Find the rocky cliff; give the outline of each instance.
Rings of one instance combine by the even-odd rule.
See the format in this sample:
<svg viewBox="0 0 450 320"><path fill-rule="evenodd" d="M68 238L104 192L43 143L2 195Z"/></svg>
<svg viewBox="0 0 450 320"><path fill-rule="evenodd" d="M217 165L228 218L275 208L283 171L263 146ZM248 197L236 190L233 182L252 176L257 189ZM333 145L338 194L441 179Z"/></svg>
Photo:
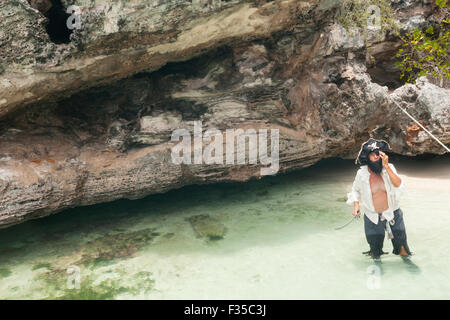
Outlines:
<svg viewBox="0 0 450 320"><path fill-rule="evenodd" d="M329 0L296 1L234 0L159 0L137 1L113 0L3 0L0 4L0 199L0 228L74 207L125 198L134 199L190 184L223 181L243 181L260 177L260 164L174 164L171 158L171 135L174 130L182 128L192 131L194 120L201 121L203 129L279 129L280 172L309 166L326 157L354 158L361 144L370 136L389 141L394 153L408 155L427 153L442 154L446 151L396 107L393 99L405 108L445 144L450 144L450 89L437 86L423 77L414 84L402 85L394 65L395 53L401 44L399 38L388 32L366 35L347 32L338 22L340 2ZM391 7L403 31L432 23L435 9L430 1L391 1ZM77 11L66 13L66 8L75 4Z"/></svg>

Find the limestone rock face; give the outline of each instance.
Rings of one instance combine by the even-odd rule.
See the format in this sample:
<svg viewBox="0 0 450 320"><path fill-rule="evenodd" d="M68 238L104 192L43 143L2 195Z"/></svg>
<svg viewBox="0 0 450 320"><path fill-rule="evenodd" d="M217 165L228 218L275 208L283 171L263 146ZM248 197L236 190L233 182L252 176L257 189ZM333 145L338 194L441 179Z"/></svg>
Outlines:
<svg viewBox="0 0 450 320"><path fill-rule="evenodd" d="M104 202L122 198L135 199L190 184L248 180L261 177L262 162L240 164L223 162L178 164L173 161L171 150L179 142L171 140L176 129L190 132L194 141L194 120L202 125L201 134L218 132L226 159L226 129L242 129L250 139L263 130L279 130L279 172L307 167L326 157L354 158L362 142L371 137L388 140L395 153L409 155L427 153L442 154L446 151L400 110L393 101L405 108L445 144L450 144L450 102L448 85L442 89L423 77L414 84L402 85L398 82L398 73L393 66L394 53L400 42L393 35L383 35L380 40L361 41L360 37L344 33L335 18L338 1L257 0L205 1L201 0L183 1L62 0L63 9L74 4L79 7L81 28L58 33L50 27L63 15L46 1L4 0L0 3L0 194L0 228L57 212L67 208ZM432 18L430 6L418 1L392 1L398 19L405 29ZM217 141L202 137L202 151Z"/></svg>
<svg viewBox="0 0 450 320"><path fill-rule="evenodd" d="M424 77L418 79L414 85L406 85L399 88L392 93L392 99L398 102L409 113L426 127L431 133L439 138L442 142L448 146L448 142L450 138L450 133L448 130L450 123L450 90L445 90L431 83ZM441 154L444 149L421 128L407 117L403 113L398 107L393 118L398 121L391 121L391 130L399 133L394 136L390 135L393 142L391 145L395 152L408 155L415 155L425 153L430 153ZM403 133L406 127L406 140Z"/></svg>
<svg viewBox="0 0 450 320"><path fill-rule="evenodd" d="M62 0L61 12L55 15L55 24L40 11L46 12L48 1L4 0L0 3L0 53L3 72L0 88L0 117L15 109L43 99L55 99L72 94L88 87L128 77L139 72L155 71L170 61L185 61L211 48L270 36L274 32L291 29L302 15L310 13L318 4L318 0L306 2L294 0L280 1L250 0L215 1L203 0L186 1L182 0L130 1L126 0ZM67 28L67 21L72 25L68 44L61 33L62 29ZM61 18L69 6L76 8L65 20ZM46 29L51 24L51 30Z"/></svg>
<svg viewBox="0 0 450 320"><path fill-rule="evenodd" d="M52 7L52 5L51 0L28 0L28 2L32 8L36 9L45 15L45 14L49 13L48 12Z"/></svg>

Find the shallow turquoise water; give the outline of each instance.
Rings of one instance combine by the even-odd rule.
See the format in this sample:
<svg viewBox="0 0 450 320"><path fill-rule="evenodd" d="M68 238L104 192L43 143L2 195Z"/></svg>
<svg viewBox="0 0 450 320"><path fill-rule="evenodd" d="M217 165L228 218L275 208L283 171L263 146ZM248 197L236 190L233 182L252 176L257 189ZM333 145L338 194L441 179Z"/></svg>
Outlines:
<svg viewBox="0 0 450 320"><path fill-rule="evenodd" d="M414 254L412 260L420 270L413 269L391 253L382 258L381 270L360 252L369 250L364 235L362 218L342 230L334 229L351 219L351 207L344 203L357 169L351 161L328 160L304 170L241 184L236 183L192 186L136 201L121 201L71 210L0 231L0 299L50 299L59 298L94 299L378 299L450 299L450 215L450 157L426 160L400 159L394 162L409 192L401 201L410 247ZM227 228L223 239L213 241L197 236L187 218L200 214L209 215ZM80 267L80 289L69 289L67 268L73 265ZM384 251L392 252L392 244L386 239ZM369 274L372 270L383 272L380 276Z"/></svg>

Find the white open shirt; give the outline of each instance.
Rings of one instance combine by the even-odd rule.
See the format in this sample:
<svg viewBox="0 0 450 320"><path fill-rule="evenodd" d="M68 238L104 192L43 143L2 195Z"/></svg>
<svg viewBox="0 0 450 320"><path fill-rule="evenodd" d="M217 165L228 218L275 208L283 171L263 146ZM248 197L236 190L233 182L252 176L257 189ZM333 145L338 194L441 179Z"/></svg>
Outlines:
<svg viewBox="0 0 450 320"><path fill-rule="evenodd" d="M378 224L378 214L374 208L370 186L370 173L367 165L363 165L357 172L352 188L351 192L347 194L347 199L346 204L353 205L355 201L359 201L360 207L364 213L374 224ZM399 208L399 202L400 196L406 192L404 185L404 180L403 178L401 184L398 188L393 185L385 168L383 166L381 174L384 181L387 194L388 208L382 214L389 222L395 217L393 212ZM393 164L389 163L389 165L394 173L398 174Z"/></svg>

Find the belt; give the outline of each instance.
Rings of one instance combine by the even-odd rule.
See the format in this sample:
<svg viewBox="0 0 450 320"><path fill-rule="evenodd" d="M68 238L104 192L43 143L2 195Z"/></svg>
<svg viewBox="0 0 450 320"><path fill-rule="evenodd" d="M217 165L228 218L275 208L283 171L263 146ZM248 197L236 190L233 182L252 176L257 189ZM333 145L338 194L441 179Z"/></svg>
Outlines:
<svg viewBox="0 0 450 320"><path fill-rule="evenodd" d="M388 221L387 220L386 225L387 236L389 239L393 239L394 237L390 226L395 224L395 220L393 219ZM382 221L386 220L382 213L378 213L380 218L380 221Z"/></svg>

